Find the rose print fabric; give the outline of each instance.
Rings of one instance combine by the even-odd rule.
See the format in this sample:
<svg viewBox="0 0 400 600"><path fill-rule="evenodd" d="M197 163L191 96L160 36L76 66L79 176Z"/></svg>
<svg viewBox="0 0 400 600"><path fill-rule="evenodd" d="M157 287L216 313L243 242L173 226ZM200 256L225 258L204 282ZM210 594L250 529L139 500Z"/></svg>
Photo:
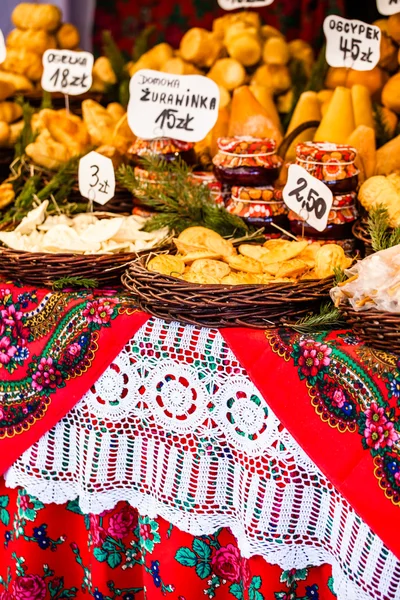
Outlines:
<svg viewBox="0 0 400 600"><path fill-rule="evenodd" d="M56 292L0 283L0 473L4 472L19 456L62 418L82 397L148 317L136 311L131 300L112 291L94 292Z"/></svg>
<svg viewBox="0 0 400 600"><path fill-rule="evenodd" d="M220 530L210 536L194 537L183 533L160 518L153 519L141 516L126 503L120 503L114 509L99 516L81 514L75 501L63 506L51 505L46 506L21 489L9 491L1 482L0 495L0 600L41 600L77 598L93 598L97 600L157 600L163 598L174 600L198 600L206 598L223 600L333 600L335 597L330 567L324 567L283 571L278 567L269 565L262 559L257 557L248 560L241 557L235 539L228 530Z"/></svg>

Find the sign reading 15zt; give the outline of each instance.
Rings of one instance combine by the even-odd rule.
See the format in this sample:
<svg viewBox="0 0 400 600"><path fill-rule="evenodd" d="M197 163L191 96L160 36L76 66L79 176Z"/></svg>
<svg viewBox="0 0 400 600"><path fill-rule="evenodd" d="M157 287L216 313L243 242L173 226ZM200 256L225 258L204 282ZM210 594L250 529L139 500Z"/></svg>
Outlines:
<svg viewBox="0 0 400 600"><path fill-rule="evenodd" d="M327 225L329 213L331 209L333 201L333 195L331 191L325 184L308 173L303 167L294 164L289 167L287 183L283 191L283 198L286 205L308 223L312 227L318 231L323 231Z"/></svg>
<svg viewBox="0 0 400 600"><path fill-rule="evenodd" d="M220 7L227 11L236 9L241 8L254 8L271 5L274 0L217 0Z"/></svg>
<svg viewBox="0 0 400 600"><path fill-rule="evenodd" d="M59 92L69 95L79 95L87 92L90 88L92 84L92 73L94 58L92 54L88 52L78 52L66 50L47 50L43 56L43 63L44 69L41 82L43 89L49 92Z"/></svg>
<svg viewBox="0 0 400 600"><path fill-rule="evenodd" d="M361 21L355 20L350 20L334 15L326 17L324 24L324 31L327 43L326 50L326 59L329 65L333 67L346 67L361 71L365 71L372 70L378 63L380 59L380 53L381 31L377 26L369 25Z"/></svg>
<svg viewBox="0 0 400 600"><path fill-rule="evenodd" d="M79 180L79 188L82 196L101 205L105 204L114 197L115 189L115 174L113 164L110 158L104 156L94 151L93 151L82 157L79 163L79 170L78 174Z"/></svg>
<svg viewBox="0 0 400 600"><path fill-rule="evenodd" d="M395 14L399 12L400 12L400 0L377 0L377 8L379 12L383 15L387 16Z"/></svg>
<svg viewBox="0 0 400 600"><path fill-rule="evenodd" d="M220 92L216 83L210 79L203 76L195 75L178 76L152 70L144 69L133 75L130 82L130 98L128 108L128 122L131 129L136 136L146 139L152 139L160 137L170 137L186 142L197 142L204 139L217 121L220 96Z"/></svg>

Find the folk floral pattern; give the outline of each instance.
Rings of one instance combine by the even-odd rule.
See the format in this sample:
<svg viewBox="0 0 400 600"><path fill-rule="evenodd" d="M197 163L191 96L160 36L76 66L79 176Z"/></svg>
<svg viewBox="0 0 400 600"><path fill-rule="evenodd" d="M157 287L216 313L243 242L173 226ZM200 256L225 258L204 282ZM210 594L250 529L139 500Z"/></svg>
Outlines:
<svg viewBox="0 0 400 600"><path fill-rule="evenodd" d="M89 292L49 293L44 290L25 289L0 283L0 393L2 401L0 408L0 439L13 437L26 431L46 414L53 395L65 386L67 381L80 376L88 370L98 350L101 331L111 327L111 323L130 304L127 299L115 297L105 292L97 293ZM87 387L82 387L82 395L87 391Z"/></svg>
<svg viewBox="0 0 400 600"><path fill-rule="evenodd" d="M342 432L351 432L360 434L363 448L370 453L373 460L375 474L386 496L396 505L400 505L400 360L392 355L365 347L357 338L349 334L323 334L304 336L282 330L266 334L273 350L288 361L293 361L298 371L299 378L305 381L312 403L321 419Z"/></svg>
<svg viewBox="0 0 400 600"><path fill-rule="evenodd" d="M334 600L330 567L284 571L269 565L261 558L244 559L239 552L235 539L228 530L221 530L210 536L193 537L180 531L160 518L152 519L140 515L126 503L120 503L114 509L95 516L82 514L76 501L63 506L52 505L46 506L22 490L6 490L3 483L0 492L0 600L57 600L73 598L93 598L97 600L157 600L164 597L171 600L198 600L205 598L222 600Z"/></svg>

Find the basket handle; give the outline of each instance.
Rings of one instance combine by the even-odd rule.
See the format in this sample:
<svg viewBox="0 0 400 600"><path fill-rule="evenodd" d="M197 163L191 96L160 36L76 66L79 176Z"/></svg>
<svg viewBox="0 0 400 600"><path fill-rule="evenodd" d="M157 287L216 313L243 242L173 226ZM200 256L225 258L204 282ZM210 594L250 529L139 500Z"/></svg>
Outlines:
<svg viewBox="0 0 400 600"><path fill-rule="evenodd" d="M320 121L315 120L309 121L303 123L297 127L289 134L283 139L278 149L277 153L281 158L285 159L288 151L290 147L294 141L300 134L309 129L316 128L320 125Z"/></svg>

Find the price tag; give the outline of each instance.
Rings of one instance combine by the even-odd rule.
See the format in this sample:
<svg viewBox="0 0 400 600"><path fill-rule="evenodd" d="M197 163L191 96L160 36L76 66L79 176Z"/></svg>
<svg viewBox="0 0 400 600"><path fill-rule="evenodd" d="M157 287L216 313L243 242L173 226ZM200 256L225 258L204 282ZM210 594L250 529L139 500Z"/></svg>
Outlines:
<svg viewBox="0 0 400 600"><path fill-rule="evenodd" d="M4 36L2 31L0 29L0 63L3 63L6 58L6 48Z"/></svg>
<svg viewBox="0 0 400 600"><path fill-rule="evenodd" d="M378 10L382 15L389 16L397 13L400 12L400 0L377 0L377 8Z"/></svg>
<svg viewBox="0 0 400 600"><path fill-rule="evenodd" d="M329 213L331 209L333 201L333 195L330 189L321 181L312 176L303 167L293 164L289 166L288 175L288 180L283 192L283 198L286 205L308 223L312 227L318 231L322 232L327 226Z"/></svg>
<svg viewBox="0 0 400 600"><path fill-rule="evenodd" d="M220 92L216 83L207 77L196 75L173 75L152 70L144 69L133 75L130 82L130 98L128 106L128 122L132 131L136 136L146 139L152 139L160 137L168 137L187 142L197 142L203 140L217 122Z"/></svg>
<svg viewBox="0 0 400 600"><path fill-rule="evenodd" d="M43 56L43 61L44 71L42 77L41 84L43 89L48 92L60 92L67 95L78 95L88 92L92 85L92 72L94 60L93 54L86 52L78 52L67 50L47 50Z"/></svg>
<svg viewBox="0 0 400 600"><path fill-rule="evenodd" d="M105 204L114 197L115 191L115 175L112 160L94 151L92 151L80 159L78 177L79 175L79 189L82 196L101 205Z"/></svg>
<svg viewBox="0 0 400 600"><path fill-rule="evenodd" d="M367 71L373 69L378 63L380 59L380 52L381 30L376 26L370 25L358 20L350 20L334 15L325 18L323 27L327 42L326 51L326 59L329 65L333 67L346 67L361 71Z"/></svg>
<svg viewBox="0 0 400 600"><path fill-rule="evenodd" d="M218 0L218 3L221 8L228 11L240 8L255 8L259 7L268 6L272 4L274 0Z"/></svg>

